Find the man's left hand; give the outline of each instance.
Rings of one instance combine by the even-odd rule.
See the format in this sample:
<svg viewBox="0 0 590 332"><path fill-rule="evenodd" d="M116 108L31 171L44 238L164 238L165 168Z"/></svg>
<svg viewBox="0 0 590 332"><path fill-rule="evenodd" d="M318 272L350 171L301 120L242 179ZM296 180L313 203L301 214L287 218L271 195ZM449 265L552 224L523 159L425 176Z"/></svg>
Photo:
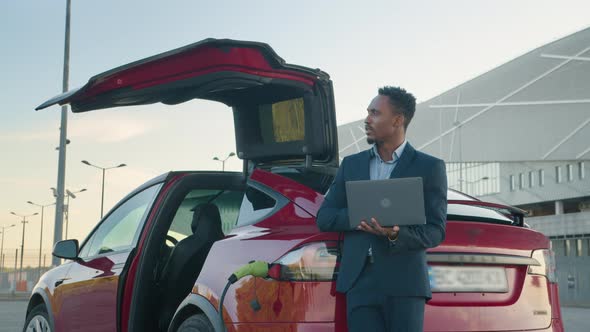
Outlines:
<svg viewBox="0 0 590 332"><path fill-rule="evenodd" d="M399 231L399 226L387 227L382 227L375 218L371 218L370 224L363 220L357 228L357 229L376 235L380 236L384 236L390 239L396 239L398 235Z"/></svg>

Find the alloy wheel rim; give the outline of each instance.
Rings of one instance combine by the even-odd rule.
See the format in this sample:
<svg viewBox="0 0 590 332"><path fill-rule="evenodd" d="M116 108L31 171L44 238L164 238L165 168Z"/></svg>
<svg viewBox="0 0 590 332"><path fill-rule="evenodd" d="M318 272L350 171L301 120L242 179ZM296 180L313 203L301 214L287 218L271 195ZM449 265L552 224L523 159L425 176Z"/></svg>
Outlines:
<svg viewBox="0 0 590 332"><path fill-rule="evenodd" d="M26 332L50 332L51 330L49 324L47 320L44 316L40 315L36 315L36 316L32 318L27 327Z"/></svg>

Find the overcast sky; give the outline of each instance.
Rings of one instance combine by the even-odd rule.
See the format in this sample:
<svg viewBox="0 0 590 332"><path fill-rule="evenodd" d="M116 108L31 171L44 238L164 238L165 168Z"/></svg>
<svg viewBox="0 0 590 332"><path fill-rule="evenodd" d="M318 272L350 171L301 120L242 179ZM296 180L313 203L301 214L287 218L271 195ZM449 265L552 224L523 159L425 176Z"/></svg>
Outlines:
<svg viewBox="0 0 590 332"><path fill-rule="evenodd" d="M79 87L94 75L117 66L211 37L261 41L270 44L287 62L322 69L330 74L334 82L338 124L359 120L380 85L399 85L414 93L420 103L533 49L590 26L590 2L529 0L459 1L252 1L126 0L77 1L72 0L70 87ZM174 107L158 105L116 109L69 115L66 188L74 191L86 188L71 204L69 238L83 239L100 218L101 171L82 164L83 159L104 167L126 163L128 167L107 171L105 197L106 211L128 192L149 179L169 170L194 169L221 169L221 164L211 159L215 156L223 157L235 149L231 112L227 107L211 102L193 101ZM0 97L0 152L2 156L0 179L0 226L18 224L6 232L4 248L11 256L21 243L22 225L10 212L28 214L41 211L25 202L29 200L42 204L54 202L49 187L56 187L60 113L57 105L36 113L34 107L61 92L63 63L65 0L1 0L0 5ZM35 215L26 226L25 253L32 255L39 249L40 217ZM53 238L54 207L45 210L43 249L49 252ZM226 168L240 171L242 162L232 157L226 164Z"/></svg>

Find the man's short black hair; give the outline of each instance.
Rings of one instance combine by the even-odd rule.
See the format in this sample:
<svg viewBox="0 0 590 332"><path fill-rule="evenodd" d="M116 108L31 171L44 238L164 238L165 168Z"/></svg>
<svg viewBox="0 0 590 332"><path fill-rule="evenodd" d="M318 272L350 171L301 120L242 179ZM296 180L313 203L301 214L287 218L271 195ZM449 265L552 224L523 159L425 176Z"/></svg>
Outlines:
<svg viewBox="0 0 590 332"><path fill-rule="evenodd" d="M378 95L388 96L390 104L394 106L395 110L399 112L404 115L404 128L407 132L407 128L415 113L416 101L415 97L404 89L399 87L385 86L378 90Z"/></svg>

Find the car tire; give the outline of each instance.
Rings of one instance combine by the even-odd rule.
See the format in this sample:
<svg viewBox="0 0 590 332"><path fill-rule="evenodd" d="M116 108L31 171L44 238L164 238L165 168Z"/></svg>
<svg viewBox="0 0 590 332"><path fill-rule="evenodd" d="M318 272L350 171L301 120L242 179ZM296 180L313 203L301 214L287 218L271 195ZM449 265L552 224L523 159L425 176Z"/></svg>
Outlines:
<svg viewBox="0 0 590 332"><path fill-rule="evenodd" d="M50 323L49 315L46 308L45 304L40 304L35 306L27 316L23 332L51 332L52 330Z"/></svg>
<svg viewBox="0 0 590 332"><path fill-rule="evenodd" d="M204 314L195 314L186 319L178 328L177 332L196 332L194 331L203 332L215 332L214 328L210 322Z"/></svg>

